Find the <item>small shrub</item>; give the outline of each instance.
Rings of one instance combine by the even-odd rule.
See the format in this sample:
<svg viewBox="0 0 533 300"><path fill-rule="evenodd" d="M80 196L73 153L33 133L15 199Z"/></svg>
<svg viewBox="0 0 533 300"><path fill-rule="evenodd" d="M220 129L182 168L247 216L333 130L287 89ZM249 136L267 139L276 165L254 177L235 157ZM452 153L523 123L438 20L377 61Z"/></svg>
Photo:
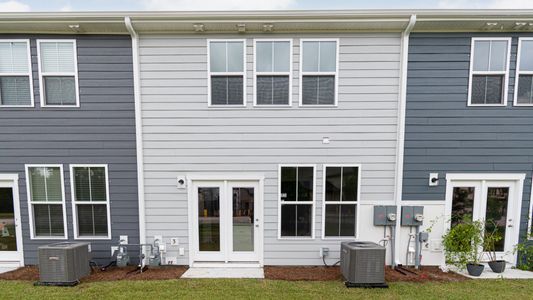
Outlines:
<svg viewBox="0 0 533 300"><path fill-rule="evenodd" d="M529 271L533 271L533 242L528 239L532 236L528 236L528 238L527 238L520 243L515 246L515 252L518 252L518 259L517 268L523 270Z"/></svg>
<svg viewBox="0 0 533 300"><path fill-rule="evenodd" d="M478 264L483 253L482 249L483 241L483 223L479 221L469 221L465 220L462 222L457 224L448 231L443 237L443 244L446 262L462 270L464 270L468 263Z"/></svg>

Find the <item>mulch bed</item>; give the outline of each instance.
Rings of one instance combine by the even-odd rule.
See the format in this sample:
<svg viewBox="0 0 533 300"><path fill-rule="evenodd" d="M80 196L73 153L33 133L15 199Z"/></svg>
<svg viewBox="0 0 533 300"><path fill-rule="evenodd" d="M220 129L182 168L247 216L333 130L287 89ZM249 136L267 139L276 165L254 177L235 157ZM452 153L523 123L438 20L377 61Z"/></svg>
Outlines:
<svg viewBox="0 0 533 300"><path fill-rule="evenodd" d="M163 266L159 268L148 268L140 274L134 266L124 268L112 267L104 271L98 269L94 269L92 274L82 279L81 282L109 281L126 280L155 280L178 279L187 270L187 266ZM293 281L344 281L339 267L307 266L264 266L265 279ZM433 267L425 266L418 270L410 268L411 272L405 272L405 275L388 267L386 268L385 277L386 282L454 282L468 280L468 278L453 272L443 272L437 267ZM39 274L37 266L28 266L6 273L0 274L0 280L18 280L35 282L39 280Z"/></svg>
<svg viewBox="0 0 533 300"><path fill-rule="evenodd" d="M320 266L304 267L266 266L265 269L265 278L269 279L295 281L344 281L339 267L324 267ZM417 274L404 271L405 275L389 267L386 268L385 277L386 282L427 282L431 281L444 282L454 282L468 280L468 278L453 272L443 272L437 267L426 266L416 270L412 268L407 269Z"/></svg>
<svg viewBox="0 0 533 300"><path fill-rule="evenodd" d="M140 273L136 271L136 267L132 266L123 268L111 267L104 271L94 268L92 274L81 279L81 282L110 281L125 280L158 280L175 279L180 278L183 273L188 269L184 266L163 266L159 268L149 268ZM13 280L34 281L34 282L39 280L39 274L38 267L34 266L27 266L6 273L0 274L0 280Z"/></svg>

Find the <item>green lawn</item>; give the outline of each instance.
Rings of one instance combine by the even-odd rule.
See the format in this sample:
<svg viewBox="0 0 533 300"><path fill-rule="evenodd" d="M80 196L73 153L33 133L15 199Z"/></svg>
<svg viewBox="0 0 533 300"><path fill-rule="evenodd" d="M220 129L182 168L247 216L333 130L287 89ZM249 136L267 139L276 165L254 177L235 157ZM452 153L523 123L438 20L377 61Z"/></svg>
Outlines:
<svg viewBox="0 0 533 300"><path fill-rule="evenodd" d="M75 287L35 287L30 282L0 281L0 299L127 299L131 300L138 299L254 299L355 299L362 297L366 299L480 299L531 299L533 295L533 280L475 280L452 283L391 283L389 289L346 289L341 282L295 282L268 280L205 279L183 279L179 280L149 281L126 281L85 283Z"/></svg>

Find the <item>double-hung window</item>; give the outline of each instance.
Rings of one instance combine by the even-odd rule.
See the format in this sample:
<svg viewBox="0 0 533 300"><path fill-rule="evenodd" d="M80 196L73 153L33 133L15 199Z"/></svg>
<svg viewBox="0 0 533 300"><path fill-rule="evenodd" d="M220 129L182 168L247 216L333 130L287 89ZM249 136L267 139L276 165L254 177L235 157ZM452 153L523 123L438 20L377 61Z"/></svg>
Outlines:
<svg viewBox="0 0 533 300"><path fill-rule="evenodd" d="M287 106L291 104L291 84L292 78L291 74L292 56L292 40L255 40L255 72L254 74L255 100L254 104L258 106Z"/></svg>
<svg viewBox="0 0 533 300"><path fill-rule="evenodd" d="M507 88L509 64L510 42L510 38L472 38L472 52L471 56L469 85L468 104L472 106L502 106L506 105L507 99Z"/></svg>
<svg viewBox="0 0 533 300"><path fill-rule="evenodd" d="M300 66L301 70L300 75L300 106L332 106L337 105L338 67L338 40L323 39L317 40L312 40L302 39L300 46L301 61Z"/></svg>
<svg viewBox="0 0 533 300"><path fill-rule="evenodd" d="M519 41L518 51L517 70L515 81L516 82L515 93L515 98L514 105L533 106L533 38L520 38Z"/></svg>
<svg viewBox="0 0 533 300"><path fill-rule="evenodd" d="M245 106L245 89L246 85L245 78L245 40L208 40L209 50L209 84L209 106Z"/></svg>
<svg viewBox="0 0 533 300"><path fill-rule="evenodd" d="M282 238L314 238L314 233L313 218L315 191L315 166L299 165L297 166L280 166L279 178L280 182L279 186L280 190L280 232L279 236Z"/></svg>
<svg viewBox="0 0 533 300"><path fill-rule="evenodd" d="M79 106L77 61L76 40L38 40L37 43L39 59L39 77L41 101L41 106L44 107L48 106L53 107L75 107Z"/></svg>
<svg viewBox="0 0 533 300"><path fill-rule="evenodd" d="M76 238L82 239L86 238L91 239L106 238L110 238L110 218L109 201L107 165L71 165L71 185L73 205L74 233Z"/></svg>
<svg viewBox="0 0 533 300"><path fill-rule="evenodd" d="M28 194L28 198L30 221L30 228L31 238L67 239L66 224L66 219L64 197L64 186L62 165L26 165L26 181Z"/></svg>
<svg viewBox="0 0 533 300"><path fill-rule="evenodd" d="M0 40L0 106L17 107L29 107L33 106L33 94L31 70L31 64L29 40Z"/></svg>
<svg viewBox="0 0 533 300"><path fill-rule="evenodd" d="M324 166L324 188L323 225L323 238L342 237L350 237L352 238L356 236L357 222L357 211L359 201L360 179L360 166Z"/></svg>

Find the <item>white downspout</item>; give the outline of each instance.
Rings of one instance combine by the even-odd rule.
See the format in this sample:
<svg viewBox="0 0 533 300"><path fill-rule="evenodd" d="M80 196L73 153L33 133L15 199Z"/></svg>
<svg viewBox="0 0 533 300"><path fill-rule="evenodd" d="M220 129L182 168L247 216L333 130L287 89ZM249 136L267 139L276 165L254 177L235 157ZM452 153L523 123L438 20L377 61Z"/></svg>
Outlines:
<svg viewBox="0 0 533 300"><path fill-rule="evenodd" d="M404 152L405 124L406 107L407 85L408 50L410 33L416 23L416 14L411 15L408 25L401 34L400 65L399 92L397 132L397 144L395 189L394 196L397 209L396 214L395 238L393 247L396 254L395 261L391 263L395 266L399 264L400 251L401 211L402 196L403 174Z"/></svg>
<svg viewBox="0 0 533 300"><path fill-rule="evenodd" d="M135 119L136 135L137 174L138 178L138 202L139 224L139 234L140 244L146 243L145 219L144 182L144 165L142 131L142 121L141 92L140 71L139 46L139 37L132 24L130 17L126 16L124 20L126 28L130 34L132 41L133 74L134 84Z"/></svg>

